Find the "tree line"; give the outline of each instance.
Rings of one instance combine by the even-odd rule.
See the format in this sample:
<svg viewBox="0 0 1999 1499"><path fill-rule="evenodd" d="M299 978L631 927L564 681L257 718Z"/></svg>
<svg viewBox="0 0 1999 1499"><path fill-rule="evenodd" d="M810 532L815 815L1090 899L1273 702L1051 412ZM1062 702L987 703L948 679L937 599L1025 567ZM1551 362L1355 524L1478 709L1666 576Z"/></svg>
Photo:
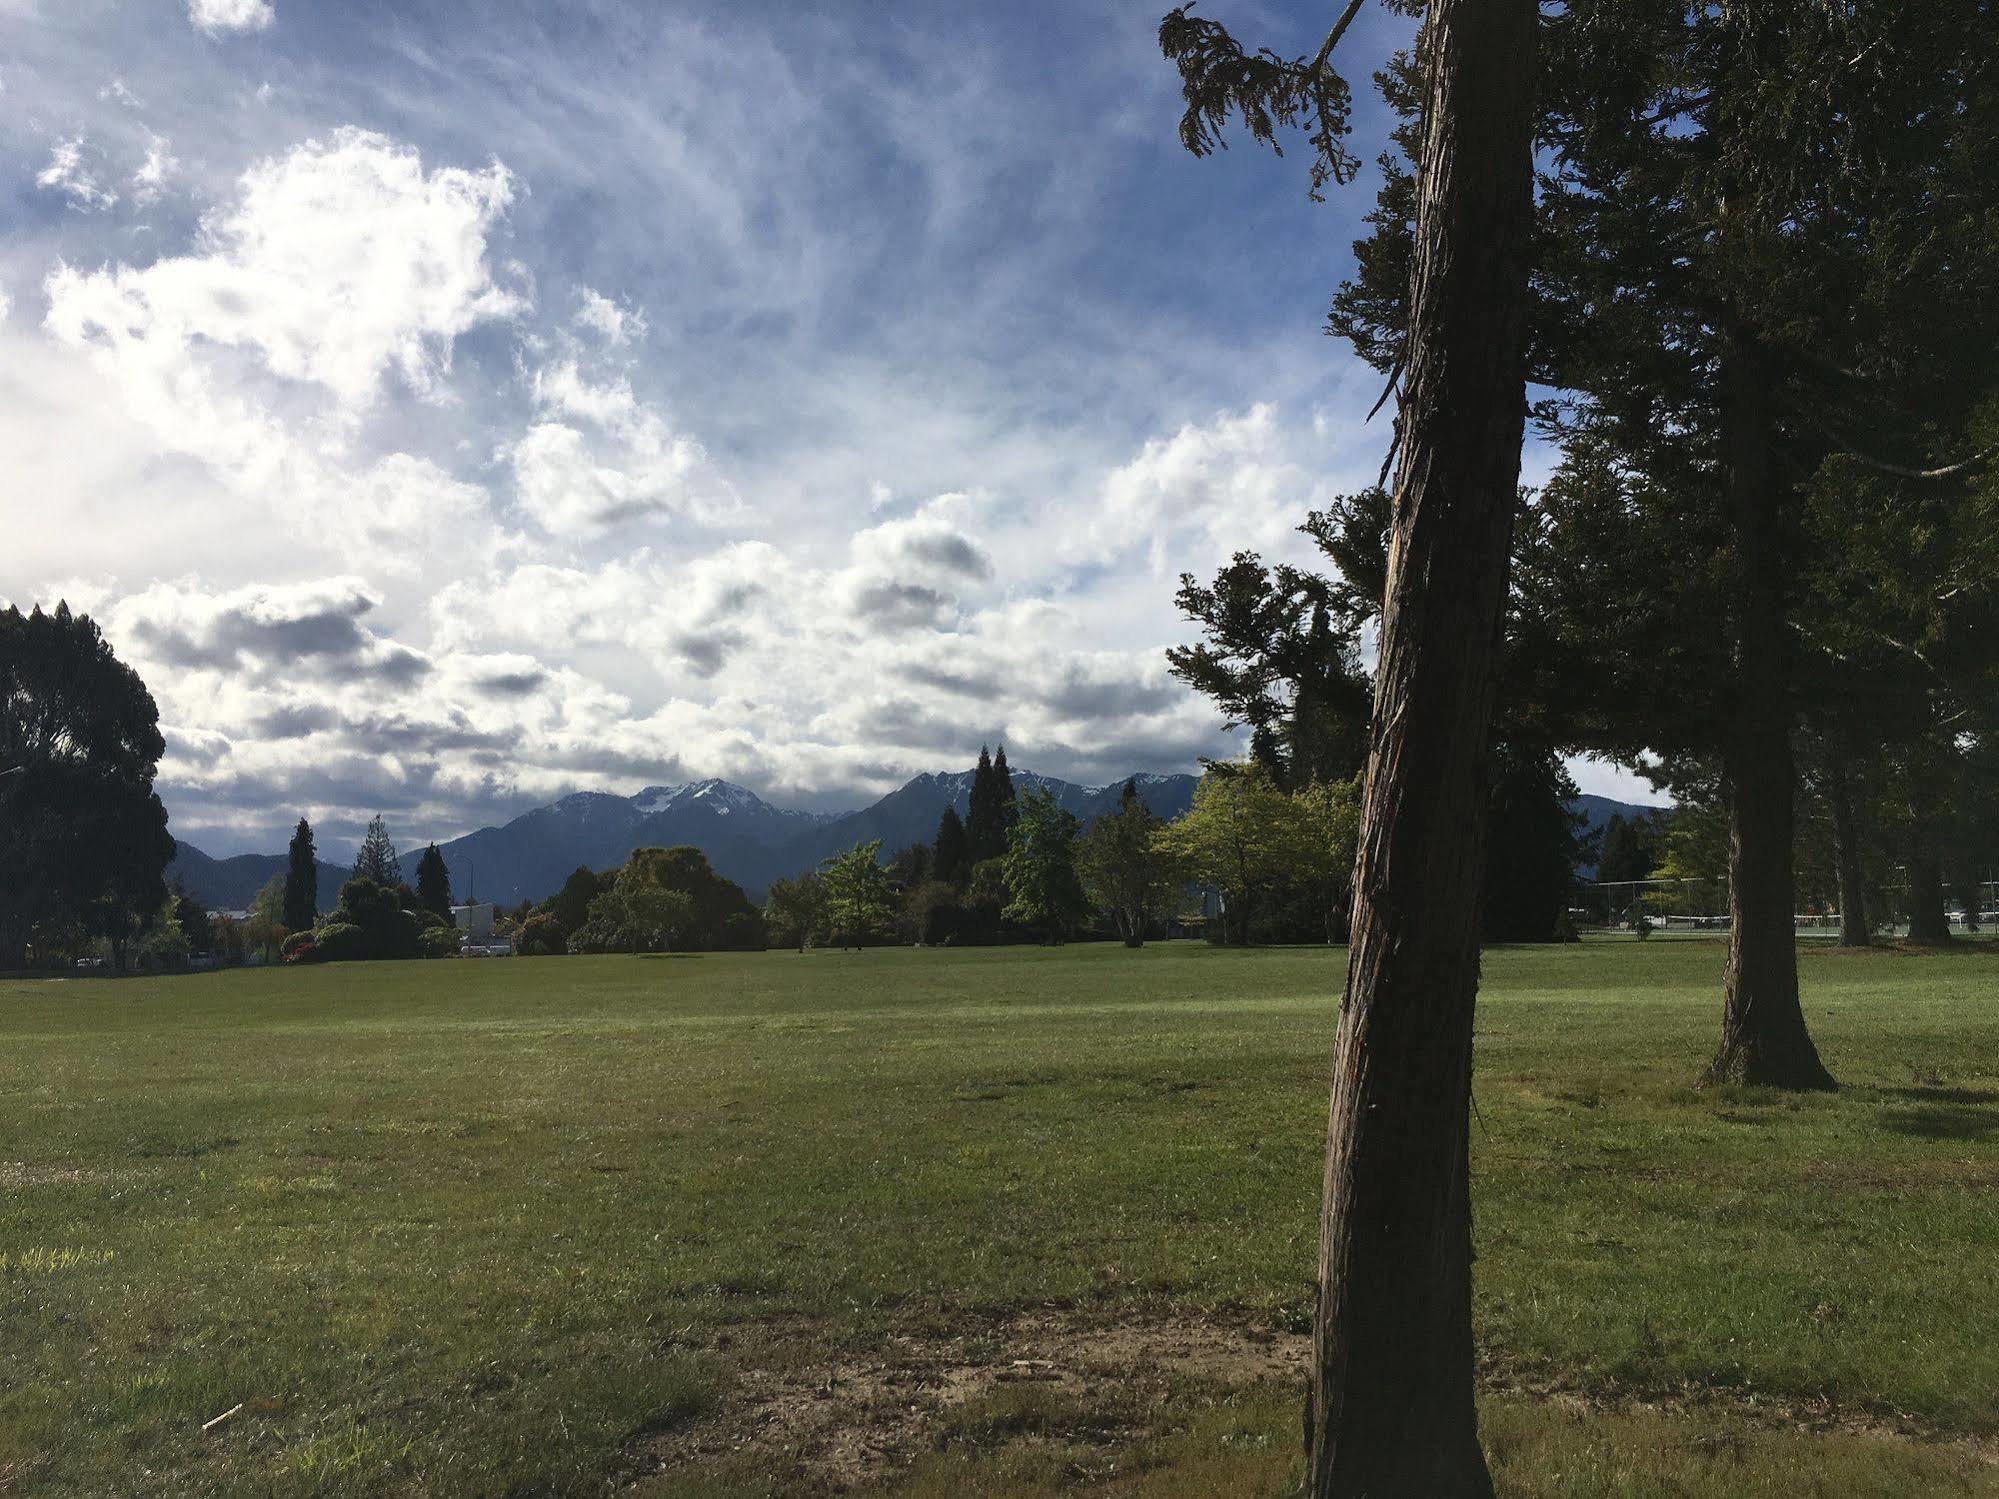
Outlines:
<svg viewBox="0 0 1999 1499"><path fill-rule="evenodd" d="M956 946L1026 939L1053 942L1107 932L1131 947L1176 928L1226 943L1259 940L1339 940L1345 933L1346 886L1353 853L1355 788L1351 782L1285 790L1263 763L1210 765L1187 812L1169 822L1152 813L1134 781L1126 783L1116 808L1087 827L1045 787L1017 793L1001 748L995 756L982 747L965 818L947 806L932 842L911 845L884 859L878 839L834 855L816 871L773 882L763 911L773 944L858 946L887 941Z"/></svg>

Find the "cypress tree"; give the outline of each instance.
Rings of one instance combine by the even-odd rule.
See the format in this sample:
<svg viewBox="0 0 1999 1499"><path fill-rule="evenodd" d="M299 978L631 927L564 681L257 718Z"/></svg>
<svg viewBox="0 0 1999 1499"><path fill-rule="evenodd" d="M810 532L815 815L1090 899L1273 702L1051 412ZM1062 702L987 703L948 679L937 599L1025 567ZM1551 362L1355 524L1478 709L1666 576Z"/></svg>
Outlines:
<svg viewBox="0 0 1999 1499"><path fill-rule="evenodd" d="M441 916L449 917L453 901L448 867L436 845L433 841L427 848L418 862L416 889L419 902L423 907Z"/></svg>
<svg viewBox="0 0 1999 1499"><path fill-rule="evenodd" d="M971 864L970 847L966 826L954 807L947 806L940 819L934 843L933 878L962 890L969 881Z"/></svg>
<svg viewBox="0 0 1999 1499"><path fill-rule="evenodd" d="M999 840L997 852L1004 853L1010 843L1012 831L1019 821L1019 807L1006 756L1004 744L997 748L992 765L992 772L999 822Z"/></svg>
<svg viewBox="0 0 1999 1499"><path fill-rule="evenodd" d="M317 866L314 833L308 821L301 816L289 845L283 904L283 923L291 932L310 930L316 924L318 908Z"/></svg>
<svg viewBox="0 0 1999 1499"><path fill-rule="evenodd" d="M982 745L970 790L968 814L965 821L970 850L970 863L975 864L1000 855L1005 850L1005 829L1000 808L994 763L988 748Z"/></svg>

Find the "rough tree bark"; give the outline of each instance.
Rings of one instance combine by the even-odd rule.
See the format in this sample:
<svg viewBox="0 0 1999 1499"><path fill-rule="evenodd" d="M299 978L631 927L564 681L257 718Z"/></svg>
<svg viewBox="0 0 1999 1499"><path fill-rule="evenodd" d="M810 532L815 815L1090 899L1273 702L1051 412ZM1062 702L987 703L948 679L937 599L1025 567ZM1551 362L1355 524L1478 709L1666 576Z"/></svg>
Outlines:
<svg viewBox="0 0 1999 1499"><path fill-rule="evenodd" d="M1941 861L1929 829L1919 823L1913 833L1908 865L1909 905L1909 941L1917 945L1947 946L1953 941L1946 908L1946 890Z"/></svg>
<svg viewBox="0 0 1999 1499"><path fill-rule="evenodd" d="M1808 1033L1799 999L1794 914L1793 834L1795 781L1788 685L1780 504L1766 376L1750 333L1735 336L1722 370L1722 430L1738 564L1735 704L1723 759L1731 809L1730 878L1731 925L1721 1045L1702 1079L1704 1083L1748 1083L1795 1089L1836 1088Z"/></svg>
<svg viewBox="0 0 1999 1499"><path fill-rule="evenodd" d="M1833 820L1840 910L1840 946L1861 947L1872 945L1872 925L1867 912L1866 894L1859 847L1859 832L1853 807L1851 785L1844 762L1834 764L1828 773L1828 799Z"/></svg>
<svg viewBox="0 0 1999 1499"><path fill-rule="evenodd" d="M1468 1118L1488 732L1524 420L1524 341L1537 5L1534 0L1431 0L1424 41L1427 82L1417 173L1419 189L1402 429L1369 761L1356 870L1348 982L1334 1052L1311 1403L1306 1417L1310 1492L1315 1497L1488 1496L1493 1491L1478 1440L1473 1385Z"/></svg>

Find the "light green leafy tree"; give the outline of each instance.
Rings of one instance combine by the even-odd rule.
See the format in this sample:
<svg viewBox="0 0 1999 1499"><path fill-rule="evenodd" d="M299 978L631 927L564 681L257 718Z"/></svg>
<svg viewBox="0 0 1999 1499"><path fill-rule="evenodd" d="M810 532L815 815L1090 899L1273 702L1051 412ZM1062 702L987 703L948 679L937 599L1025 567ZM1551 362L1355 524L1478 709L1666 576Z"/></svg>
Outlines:
<svg viewBox="0 0 1999 1499"><path fill-rule="evenodd" d="M1242 765L1213 765L1197 786L1190 811L1158 832L1157 843L1163 856L1180 861L1191 878L1213 887L1221 899L1224 931L1229 942L1247 944L1253 912L1278 884L1299 874L1303 841L1294 825L1297 813L1293 800L1280 789L1266 767L1252 761Z"/></svg>
<svg viewBox="0 0 1999 1499"><path fill-rule="evenodd" d="M770 940L779 945L798 947L801 952L824 933L826 920L826 898L823 880L817 873L809 872L795 878L780 878L773 881L767 893L763 914Z"/></svg>
<svg viewBox="0 0 1999 1499"><path fill-rule="evenodd" d="M1167 824L1152 813L1132 782L1126 784L1118 809L1099 818L1083 838L1077 850L1077 869L1085 892L1096 905L1109 913L1126 947L1141 947L1153 922L1173 911L1189 880L1182 860L1163 847L1158 836Z"/></svg>
<svg viewBox="0 0 1999 1499"><path fill-rule="evenodd" d="M872 840L823 860L819 877L824 892L826 924L831 934L838 938L842 946L862 946L868 938L883 936L893 932L897 915L897 903L887 870L879 864L880 840Z"/></svg>
<svg viewBox="0 0 1999 1499"><path fill-rule="evenodd" d="M1075 925L1090 916L1093 908L1077 872L1077 845L1082 827L1074 814L1060 807L1053 793L1045 787L1030 791L1018 801L1017 817L1008 833L1008 845L1003 864L1009 900L1002 912L1007 919L1042 930L1049 941L1061 942Z"/></svg>

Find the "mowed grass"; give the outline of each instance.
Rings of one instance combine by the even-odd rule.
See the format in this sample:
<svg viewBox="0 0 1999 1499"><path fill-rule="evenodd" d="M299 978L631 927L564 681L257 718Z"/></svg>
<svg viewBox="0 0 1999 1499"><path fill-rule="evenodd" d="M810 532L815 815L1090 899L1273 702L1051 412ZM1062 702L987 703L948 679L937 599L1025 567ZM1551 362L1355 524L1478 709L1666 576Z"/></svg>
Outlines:
<svg viewBox="0 0 1999 1499"><path fill-rule="evenodd" d="M1051 1311L1086 1323L1173 1317L1296 1331L1308 1325L1329 1045L1345 954L1336 950L1227 951L1182 945L447 962L110 981L0 982L0 1492L581 1493L646 1479L660 1492L756 1489L755 1460L646 1478L656 1438L717 1419L766 1328L834 1353ZM1936 955L1804 953L1807 1011L1841 1093L1804 1097L1689 1087L1717 1037L1722 949L1709 943L1608 943L1488 952L1478 1034L1474 1155L1479 1326L1489 1444L1505 1490L1522 1495L1993 1492L1999 1417L1999 950ZM1271 1388L1205 1394L1132 1435L1126 1462L1098 1427L1072 1460L1088 1411L939 1431L903 1481L914 1492L1279 1492L1296 1469L1296 1398Z"/></svg>

